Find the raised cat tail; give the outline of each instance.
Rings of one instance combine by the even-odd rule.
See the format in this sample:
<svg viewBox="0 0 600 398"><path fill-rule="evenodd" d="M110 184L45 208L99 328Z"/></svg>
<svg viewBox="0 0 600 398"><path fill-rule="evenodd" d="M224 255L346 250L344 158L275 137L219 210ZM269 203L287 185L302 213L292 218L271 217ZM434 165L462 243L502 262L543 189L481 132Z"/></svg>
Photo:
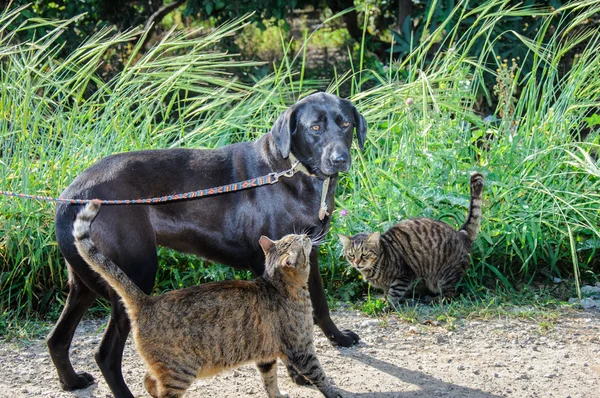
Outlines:
<svg viewBox="0 0 600 398"><path fill-rule="evenodd" d="M79 253L90 266L97 273L117 292L125 306L127 311L130 315L130 319L134 319L139 307L139 303L148 297L117 265L102 254L91 238L90 231L92 222L100 210L101 202L96 199L86 205L77 215L76 219L73 226L73 235L75 239L75 244Z"/></svg>
<svg viewBox="0 0 600 398"><path fill-rule="evenodd" d="M460 230L467 234L471 243L475 241L480 226L482 214L482 195L484 183L484 179L483 175L477 172L473 172L471 175L470 184L471 195L470 202L470 206L467 218Z"/></svg>

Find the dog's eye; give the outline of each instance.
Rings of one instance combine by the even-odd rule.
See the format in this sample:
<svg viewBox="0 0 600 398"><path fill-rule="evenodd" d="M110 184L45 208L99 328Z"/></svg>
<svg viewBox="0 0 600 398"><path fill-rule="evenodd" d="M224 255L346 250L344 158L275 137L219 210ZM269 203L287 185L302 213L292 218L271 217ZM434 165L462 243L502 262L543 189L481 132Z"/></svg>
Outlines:
<svg viewBox="0 0 600 398"><path fill-rule="evenodd" d="M345 122L341 125L343 125L344 128L345 126L345 128L349 126L351 124L349 122Z"/></svg>
<svg viewBox="0 0 600 398"><path fill-rule="evenodd" d="M318 131L320 128L321 127L317 125L313 125L311 128L315 131Z"/></svg>

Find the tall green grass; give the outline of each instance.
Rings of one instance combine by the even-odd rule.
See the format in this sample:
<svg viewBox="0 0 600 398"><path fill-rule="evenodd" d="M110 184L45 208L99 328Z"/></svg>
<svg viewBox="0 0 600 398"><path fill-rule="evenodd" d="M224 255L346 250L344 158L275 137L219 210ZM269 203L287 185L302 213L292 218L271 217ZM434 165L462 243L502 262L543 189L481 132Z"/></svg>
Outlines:
<svg viewBox="0 0 600 398"><path fill-rule="evenodd" d="M271 76L254 81L237 79L233 73L253 64L213 50L223 37L234 34L245 22L235 21L210 32L172 32L146 54L135 48L124 70L105 83L94 72L115 43L139 41L137 31L117 33L102 29L66 59L58 59L56 40L67 21L32 21L18 29L30 29L43 22L57 28L46 36L16 45L6 27L19 10L6 10L0 18L0 189L55 196L81 171L101 157L116 152L148 148L177 147L215 147L238 141L252 140L268 131L275 118L286 106L317 88L336 93L347 92L370 124L365 152L353 151L353 169L341 178L330 236L320 250L323 275L330 294L351 301L365 289L355 273L346 268L335 234L386 228L404 217L429 216L460 226L467 212L469 171L477 169L486 175L483 226L475 248L468 284L472 290L498 286L513 288L542 276L597 278L599 264L595 258L600 245L598 152L600 143L596 132L582 142L574 140L590 107L597 106L600 95L598 31L585 29L571 35L580 21L600 11L599 2L577 2L552 12L509 6L509 2L493 0L469 12L465 1L458 3L455 14L476 17L468 34L460 35L442 25L421 41L404 61L392 64L384 73L381 68L361 69L363 53L353 55L357 70L339 71L332 82L303 81L304 56L290 53L291 44L282 44L286 57ZM4 311L47 312L53 304L62 302L67 286L66 272L53 235L53 204L0 197L0 308ZM533 11L547 21L536 37L522 38L518 32L500 32L519 36L530 50L525 61L534 64L533 72L525 76L496 58L493 43L500 38L494 28L502 19ZM176 288L205 281L249 276L162 249L157 289ZM474 109L475 101L486 91L482 81L490 78L502 84L498 113L504 117L488 124ZM566 51L586 43L574 66L564 74L559 67ZM475 40L485 40L484 50L476 58L470 51ZM555 18L568 12L578 16L568 21ZM551 23L554 33L547 39Z"/></svg>

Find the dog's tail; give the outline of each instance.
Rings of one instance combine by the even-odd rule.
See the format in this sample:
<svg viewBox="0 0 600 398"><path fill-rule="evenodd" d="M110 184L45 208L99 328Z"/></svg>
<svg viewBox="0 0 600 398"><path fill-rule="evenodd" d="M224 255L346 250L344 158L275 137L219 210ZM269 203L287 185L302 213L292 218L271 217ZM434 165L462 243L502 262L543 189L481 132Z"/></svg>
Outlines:
<svg viewBox="0 0 600 398"><path fill-rule="evenodd" d="M477 236L481 221L482 213L482 195L484 183L484 179L483 175L475 171L471 176L470 183L471 195L470 202L470 206L467 218L464 224L461 228L461 231L467 234L470 241L472 244L474 242Z"/></svg>
<svg viewBox="0 0 600 398"><path fill-rule="evenodd" d="M91 224L100 210L101 202L96 200L87 204L84 209L79 212L74 223L73 234L78 252L91 267L96 272L118 293L131 319L135 319L141 302L149 298L116 264L102 254L94 243L90 234Z"/></svg>

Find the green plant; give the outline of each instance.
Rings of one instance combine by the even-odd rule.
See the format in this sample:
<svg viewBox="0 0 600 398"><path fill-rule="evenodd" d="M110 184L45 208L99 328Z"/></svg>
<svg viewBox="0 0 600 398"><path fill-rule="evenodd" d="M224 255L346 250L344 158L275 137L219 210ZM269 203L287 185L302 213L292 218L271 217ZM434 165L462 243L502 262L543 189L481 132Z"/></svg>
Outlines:
<svg viewBox="0 0 600 398"><path fill-rule="evenodd" d="M444 20L402 60L387 67L368 69L365 52L351 53L352 70L339 70L331 82L304 80L306 41L282 45L282 59L274 73L245 84L233 78L235 71L259 63L243 62L228 54L214 52L214 44L238 32L246 21L235 21L201 36L199 31L172 33L143 55L136 44L125 64L125 69L105 83L97 74L99 62L115 45L131 42L138 32L115 33L102 29L64 59L59 56L59 39L70 21L44 21L50 32L16 45L11 23L19 9L0 13L0 189L55 196L82 170L101 157L113 152L162 147L215 147L238 141L249 141L268 131L278 114L290 104L317 88L338 94L346 91L370 124L365 152L354 151L352 170L340 176L330 233L319 252L324 284L330 297L358 302L369 289L342 260L336 234L385 229L404 217L429 216L459 226L466 215L468 204L468 177L471 169L485 173L483 228L474 248L472 265L463 284L467 294L489 289L510 291L558 276L578 282L583 278L598 280L600 181L597 159L600 148L599 134L592 130L582 142L572 139L584 125L600 94L598 31L592 27L570 34L600 10L596 2L572 2L554 11L537 13L540 28L534 36L517 35L527 49L518 65L531 64L535 74L515 69L510 116L487 124L474 109L485 79L499 78L486 61L496 57L497 28L506 19L524 14L524 8L501 8L506 2L490 0L473 9L458 8L451 14L473 19L471 27L464 32ZM53 236L53 207L50 203L0 198L0 309L10 316L45 313L63 300L68 277ZM251 277L196 258L161 250L157 292L212 280ZM582 48L573 68L561 70L566 53ZM474 57L470 47L484 38L480 55ZM481 302L486 309L502 305L497 299ZM41 21L31 21L18 29L34 29ZM444 46L432 51L443 30Z"/></svg>

